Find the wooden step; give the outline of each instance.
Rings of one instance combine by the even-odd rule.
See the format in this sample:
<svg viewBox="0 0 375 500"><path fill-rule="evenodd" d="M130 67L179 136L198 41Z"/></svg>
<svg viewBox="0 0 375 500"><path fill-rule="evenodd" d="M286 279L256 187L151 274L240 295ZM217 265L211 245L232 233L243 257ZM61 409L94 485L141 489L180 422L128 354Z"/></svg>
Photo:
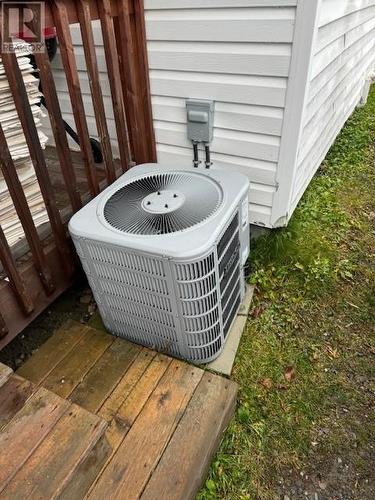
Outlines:
<svg viewBox="0 0 375 500"><path fill-rule="evenodd" d="M102 463L90 480L91 485L87 493L88 498L102 499L106 498L132 500L137 498L154 499L167 498L183 500L194 497L204 481L211 460L234 410L236 399L237 385L226 378L206 372L203 369L114 337L104 332L70 322L62 327L20 370L25 377L29 376L40 385L93 413L107 423L105 438L111 450L101 455ZM80 486L77 491L66 489L72 499L82 499ZM85 480L76 471L77 482ZM59 341L64 342L65 350L59 347Z"/></svg>
<svg viewBox="0 0 375 500"><path fill-rule="evenodd" d="M0 433L0 499L24 499L29 497L41 499L60 498L83 498L105 463L111 451L105 436L106 422L99 417L45 389L28 381L13 373L0 388L0 421L2 425Z"/></svg>

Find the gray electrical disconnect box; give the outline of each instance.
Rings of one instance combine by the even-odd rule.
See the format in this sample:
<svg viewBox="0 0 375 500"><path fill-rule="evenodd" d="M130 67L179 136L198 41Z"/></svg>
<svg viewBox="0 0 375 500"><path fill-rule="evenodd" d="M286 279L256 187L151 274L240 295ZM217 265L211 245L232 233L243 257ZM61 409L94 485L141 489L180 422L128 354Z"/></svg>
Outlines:
<svg viewBox="0 0 375 500"><path fill-rule="evenodd" d="M186 101L187 115L187 130L188 138L192 141L196 142L211 143L213 136L214 101L204 100L189 99Z"/></svg>

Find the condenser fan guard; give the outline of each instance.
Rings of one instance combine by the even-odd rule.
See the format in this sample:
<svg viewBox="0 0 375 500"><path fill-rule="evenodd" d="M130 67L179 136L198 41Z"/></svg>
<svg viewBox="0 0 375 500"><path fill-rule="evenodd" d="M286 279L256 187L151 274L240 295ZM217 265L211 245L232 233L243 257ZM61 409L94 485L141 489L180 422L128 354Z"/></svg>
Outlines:
<svg viewBox="0 0 375 500"><path fill-rule="evenodd" d="M141 177L127 184L116 191L106 202L104 206L104 217L107 223L118 230L128 234L147 235L159 235L172 233L188 229L206 220L216 212L222 203L223 197L222 191L218 183L206 175L193 172L166 172L164 173L155 173Z"/></svg>

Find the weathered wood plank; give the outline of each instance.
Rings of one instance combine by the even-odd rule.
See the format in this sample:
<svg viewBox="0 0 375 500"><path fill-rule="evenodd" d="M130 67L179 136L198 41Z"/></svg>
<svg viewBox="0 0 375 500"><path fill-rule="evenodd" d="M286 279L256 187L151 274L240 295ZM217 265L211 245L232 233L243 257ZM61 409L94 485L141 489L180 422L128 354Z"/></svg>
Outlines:
<svg viewBox="0 0 375 500"><path fill-rule="evenodd" d="M119 150L122 167L124 171L129 168L131 160L131 156L127 122L122 90L122 86L126 83L121 78L113 21L111 15L111 4L110 0L102 0L98 4L104 47L108 75L111 91L112 104Z"/></svg>
<svg viewBox="0 0 375 500"><path fill-rule="evenodd" d="M106 174L108 183L112 183L116 178L109 134L107 125L104 105L102 91L100 83L98 66L92 26L91 21L90 2L87 0L80 0L77 3L77 9L78 13L83 46L92 97L92 102L104 161L106 169Z"/></svg>
<svg viewBox="0 0 375 500"><path fill-rule="evenodd" d="M163 452L204 372L183 362L173 360L156 388L152 394L115 454L101 476L98 482L89 494L89 498L95 498L99 499L108 498L123 498L125 490L127 498L138 498Z"/></svg>
<svg viewBox="0 0 375 500"><path fill-rule="evenodd" d="M69 399L89 411L96 413L105 400L116 386L122 376L133 361L141 349L139 346L130 343L123 339L117 338L104 353L71 394Z"/></svg>
<svg viewBox="0 0 375 500"><path fill-rule="evenodd" d="M146 30L145 23L145 19L144 0L133 0L133 4L128 13L134 11L132 24L136 47L136 55L135 59L138 66L139 81L138 83L140 98L141 109L143 114L143 121L144 135L143 139L145 143L147 155L143 162L157 162L155 134L153 124L153 119L151 98L149 72Z"/></svg>
<svg viewBox="0 0 375 500"><path fill-rule="evenodd" d="M143 348L125 374L110 395L101 406L97 413L100 416L108 422L114 417L121 406L141 377L156 355L157 353L146 348Z"/></svg>
<svg viewBox="0 0 375 500"><path fill-rule="evenodd" d="M158 500L162 498L169 498L167 500L194 499L204 480L213 455L220 441L223 432L233 414L236 400L237 385L225 378L205 372L196 390L167 447L149 481L141 497L142 500Z"/></svg>
<svg viewBox="0 0 375 500"><path fill-rule="evenodd" d="M163 355L157 354L146 369L141 378L130 393L116 413L114 417L111 421L106 433L107 438L113 450L116 450L135 421L151 394L155 389L171 362L171 359Z"/></svg>
<svg viewBox="0 0 375 500"><path fill-rule="evenodd" d="M111 449L105 437L100 439L78 466L75 470L74 475L74 480L71 480L59 496L59 500L71 500L75 499L80 500L84 498L87 492L102 468L111 452Z"/></svg>
<svg viewBox="0 0 375 500"><path fill-rule="evenodd" d="M103 437L106 424L96 416L75 405L71 405L67 411L60 419L55 426L23 466L15 475L12 480L0 494L1 499L23 500L28 497L42 499L58 498L61 493L74 481L75 473L79 466L89 456L91 451ZM93 465L87 462L88 469Z"/></svg>
<svg viewBox="0 0 375 500"><path fill-rule="evenodd" d="M69 406L69 402L48 391L43 388L39 388L37 392L28 400L22 408L2 431L0 435L0 491L2 491L48 433L56 423Z"/></svg>
<svg viewBox="0 0 375 500"><path fill-rule="evenodd" d="M116 36L116 42L119 59L119 69L121 74L122 86L122 92L127 112L129 127L129 133L134 155L134 159L136 163L142 163L147 162L146 138L143 126L142 113L142 104L140 98L140 88L138 84L138 71L136 63L136 47L130 17L130 0L118 0L119 15L114 18L114 25Z"/></svg>
<svg viewBox="0 0 375 500"><path fill-rule="evenodd" d="M43 386L54 392L62 397L67 398L81 381L87 373L108 347L112 344L114 337L100 331L91 329L87 327L87 329L83 336L73 349L50 373L43 382Z"/></svg>
<svg viewBox="0 0 375 500"><path fill-rule="evenodd" d="M13 372L11 368L4 364L0 363L0 387L7 381Z"/></svg>
<svg viewBox="0 0 375 500"><path fill-rule="evenodd" d="M5 426L22 407L27 399L29 398L34 390L34 387L32 383L14 374L0 387L0 430Z"/></svg>
<svg viewBox="0 0 375 500"><path fill-rule="evenodd" d="M71 351L80 340L87 330L86 326L72 321L68 321L51 336L39 349L32 357L17 370L17 374L29 380L38 385L43 381L64 357L68 356Z"/></svg>

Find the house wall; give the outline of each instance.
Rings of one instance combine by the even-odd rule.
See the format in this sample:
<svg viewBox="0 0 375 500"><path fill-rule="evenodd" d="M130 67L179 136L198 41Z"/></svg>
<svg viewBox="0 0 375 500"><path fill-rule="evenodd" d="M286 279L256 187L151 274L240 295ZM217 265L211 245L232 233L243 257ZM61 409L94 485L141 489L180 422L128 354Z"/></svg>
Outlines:
<svg viewBox="0 0 375 500"><path fill-rule="evenodd" d="M239 170L245 173L251 180L250 222L269 226L271 209L276 185L275 181L294 29L296 0L145 0L146 27L154 124L157 144L158 161L175 165L192 163L192 148L186 137L186 121L185 98L215 99L214 136L212 147L212 158L215 167ZM95 121L87 77L82 44L78 26L72 26L72 32L90 133L96 137ZM99 24L95 23L95 38L110 133L116 150L116 135ZM57 87L64 116L70 124L74 124L61 61L58 55L53 63Z"/></svg>
<svg viewBox="0 0 375 500"><path fill-rule="evenodd" d="M359 102L365 79L369 72L375 68L375 0L320 0L317 28L313 47L308 89L303 118L303 127L299 145L297 167L294 178L290 212L294 209L310 181L345 122Z"/></svg>

